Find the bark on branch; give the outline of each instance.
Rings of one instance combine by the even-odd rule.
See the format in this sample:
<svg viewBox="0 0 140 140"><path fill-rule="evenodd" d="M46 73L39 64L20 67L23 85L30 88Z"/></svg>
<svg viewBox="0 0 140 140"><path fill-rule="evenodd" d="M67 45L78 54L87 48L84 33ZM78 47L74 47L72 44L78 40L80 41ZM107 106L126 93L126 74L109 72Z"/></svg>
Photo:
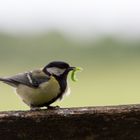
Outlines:
<svg viewBox="0 0 140 140"><path fill-rule="evenodd" d="M66 108L55 110L28 111L20 111L0 112L0 140L17 140L15 139L22 140L140 140L140 105L126 105L124 106L116 106L94 107L70 108Z"/></svg>

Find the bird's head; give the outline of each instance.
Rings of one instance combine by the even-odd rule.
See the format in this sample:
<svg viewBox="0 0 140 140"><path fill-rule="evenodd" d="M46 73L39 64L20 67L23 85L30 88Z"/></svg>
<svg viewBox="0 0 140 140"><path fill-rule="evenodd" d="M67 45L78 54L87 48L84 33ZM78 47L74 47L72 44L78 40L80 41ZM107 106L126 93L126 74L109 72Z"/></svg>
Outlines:
<svg viewBox="0 0 140 140"><path fill-rule="evenodd" d="M47 73L45 74L56 76L56 77L67 76L69 72L75 69L77 67L71 67L68 63L60 61L54 61L52 62L51 62L43 68L43 72Z"/></svg>

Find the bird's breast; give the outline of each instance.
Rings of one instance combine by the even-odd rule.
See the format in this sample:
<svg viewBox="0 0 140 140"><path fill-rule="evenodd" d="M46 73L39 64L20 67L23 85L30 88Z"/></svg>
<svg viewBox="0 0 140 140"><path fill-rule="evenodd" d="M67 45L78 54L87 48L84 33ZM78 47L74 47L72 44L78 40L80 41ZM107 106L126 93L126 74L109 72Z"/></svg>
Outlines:
<svg viewBox="0 0 140 140"><path fill-rule="evenodd" d="M40 85L38 88L32 88L25 85L19 85L17 89L17 92L18 94L26 104L31 105L40 105L46 103L50 101L54 98L58 96L58 95L61 91L60 92L60 87L58 81L53 77L51 77L50 80L41 84Z"/></svg>

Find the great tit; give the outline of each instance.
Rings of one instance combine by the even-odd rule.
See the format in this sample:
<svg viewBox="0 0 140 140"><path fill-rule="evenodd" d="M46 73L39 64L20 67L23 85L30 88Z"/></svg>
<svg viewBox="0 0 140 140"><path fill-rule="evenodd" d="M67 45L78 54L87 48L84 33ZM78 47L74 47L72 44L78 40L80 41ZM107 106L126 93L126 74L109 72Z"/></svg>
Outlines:
<svg viewBox="0 0 140 140"><path fill-rule="evenodd" d="M44 68L22 73L9 77L0 78L0 82L1 81L15 88L18 95L20 96L24 103L28 105L32 109L43 107L45 106L46 107L51 108L50 104L51 104L57 100L60 99L62 99L63 95L67 93L69 88L68 89L67 79L68 73L73 70L75 70L76 67L71 67L68 63L60 61L53 61L44 67Z"/></svg>

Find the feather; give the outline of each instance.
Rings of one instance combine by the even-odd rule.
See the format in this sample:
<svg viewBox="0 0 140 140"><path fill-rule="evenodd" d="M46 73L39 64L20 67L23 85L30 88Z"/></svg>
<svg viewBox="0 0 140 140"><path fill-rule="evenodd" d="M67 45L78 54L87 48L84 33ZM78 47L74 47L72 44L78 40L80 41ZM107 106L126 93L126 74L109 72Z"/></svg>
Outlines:
<svg viewBox="0 0 140 140"><path fill-rule="evenodd" d="M34 87L34 88L38 87L41 83L46 82L49 80L49 77L44 75L45 76L40 76L40 78L38 74L38 76L33 76L32 72L28 72L24 73L21 73L10 77L0 78L0 81L4 81L3 82L8 84L14 87L16 87L20 84L26 85L30 87Z"/></svg>

